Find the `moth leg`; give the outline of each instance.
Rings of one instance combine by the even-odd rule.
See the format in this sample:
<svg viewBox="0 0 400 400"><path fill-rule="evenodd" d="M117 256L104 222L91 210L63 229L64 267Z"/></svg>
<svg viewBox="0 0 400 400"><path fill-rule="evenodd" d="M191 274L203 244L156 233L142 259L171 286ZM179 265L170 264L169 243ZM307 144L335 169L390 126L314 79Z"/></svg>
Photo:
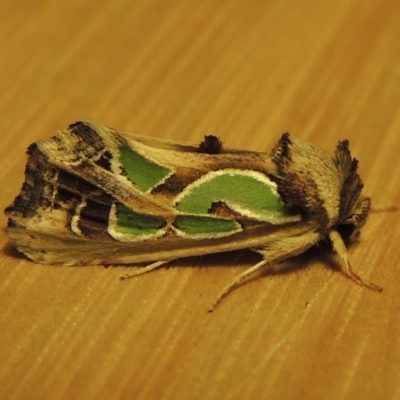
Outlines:
<svg viewBox="0 0 400 400"><path fill-rule="evenodd" d="M234 278L229 284L224 287L218 295L211 307L207 310L210 312L214 311L214 310L219 303L225 295L229 293L232 289L238 285L246 278L255 272L260 269L265 265L269 263L269 260L265 259L263 259L252 267L248 269L239 275Z"/></svg>
<svg viewBox="0 0 400 400"><path fill-rule="evenodd" d="M213 311L225 295L226 295L234 288L239 285L242 281L255 272L267 265L301 254L318 242L322 238L318 232L308 232L307 235L295 235L282 240L270 243L266 246L261 246L257 248L250 249L262 255L263 259L252 267L242 273L235 278L226 286L223 289L219 294L213 304L208 310L209 312Z"/></svg>
<svg viewBox="0 0 400 400"><path fill-rule="evenodd" d="M366 281L352 270L350 263L348 259L347 252L345 245L339 233L335 230L331 230L329 233L329 237L334 251L337 255L340 263L341 271L349 278L355 282L359 285L370 289L376 291L382 292L383 288L370 282Z"/></svg>
<svg viewBox="0 0 400 400"><path fill-rule="evenodd" d="M145 267L139 268L134 272L130 273L120 276L120 280L124 280L139 276L152 271L172 261L173 260L168 260L164 261L158 261L150 264Z"/></svg>

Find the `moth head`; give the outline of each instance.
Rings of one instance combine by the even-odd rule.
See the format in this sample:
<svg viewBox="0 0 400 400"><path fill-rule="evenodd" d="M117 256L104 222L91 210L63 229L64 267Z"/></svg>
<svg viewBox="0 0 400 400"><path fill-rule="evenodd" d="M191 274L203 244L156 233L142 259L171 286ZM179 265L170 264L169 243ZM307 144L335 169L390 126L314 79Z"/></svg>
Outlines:
<svg viewBox="0 0 400 400"><path fill-rule="evenodd" d="M358 234L361 228L366 222L370 208L371 201L370 198L362 195L363 183L360 176L357 171L358 167L358 161L350 155L349 142L346 140L339 143L334 154L333 159L339 172L342 183L340 194L340 199L339 216L337 224L337 228L342 237L345 239L353 238Z"/></svg>
<svg viewBox="0 0 400 400"><path fill-rule="evenodd" d="M349 211L348 209L347 215L343 215L336 226L336 228L344 240L356 238L367 219L369 213L371 201L369 197L360 196L353 206Z"/></svg>
<svg viewBox="0 0 400 400"><path fill-rule="evenodd" d="M363 183L357 171L358 167L358 161L351 157L348 140L339 142L334 152L329 153L294 137L287 133L282 135L281 139L272 151L272 160L276 166L276 174L271 175L271 179L277 183L277 189L281 198L286 205L297 207L302 213L304 218L308 218L317 222L322 231L337 227L344 237L351 237L364 225L370 208L370 199L362 195Z"/></svg>

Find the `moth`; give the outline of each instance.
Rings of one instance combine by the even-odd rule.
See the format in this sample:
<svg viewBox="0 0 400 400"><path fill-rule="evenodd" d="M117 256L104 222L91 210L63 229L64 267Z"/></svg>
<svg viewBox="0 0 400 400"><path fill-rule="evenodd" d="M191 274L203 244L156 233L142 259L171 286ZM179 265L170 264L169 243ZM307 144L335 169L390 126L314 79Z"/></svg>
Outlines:
<svg viewBox="0 0 400 400"><path fill-rule="evenodd" d="M351 157L348 140L340 141L332 154L285 132L270 153L225 149L216 136L207 136L200 145L123 133L94 122L77 122L48 140L36 142L29 147L24 182L20 193L6 211L8 218L8 233L14 246L32 260L39 263L68 265L113 264L149 264L121 278L127 278L148 272L179 258L244 249L250 249L262 256L260 261L234 279L221 291L211 309L232 289L250 275L268 265L300 254L321 241L329 242L342 272L358 284L376 291L383 289L366 281L353 271L348 259L345 242L357 236L366 221L370 208L370 198L362 195L363 183L357 171L358 161Z"/></svg>

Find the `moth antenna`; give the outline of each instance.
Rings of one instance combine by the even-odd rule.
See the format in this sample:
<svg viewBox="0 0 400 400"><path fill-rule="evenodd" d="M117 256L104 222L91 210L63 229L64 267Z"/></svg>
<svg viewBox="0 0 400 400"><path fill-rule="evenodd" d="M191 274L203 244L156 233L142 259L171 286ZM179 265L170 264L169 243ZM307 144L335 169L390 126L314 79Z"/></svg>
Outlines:
<svg viewBox="0 0 400 400"><path fill-rule="evenodd" d="M124 280L136 277L152 271L174 260L167 260L165 261L158 261L150 264L145 267L139 268L134 272L130 273L120 276L120 280Z"/></svg>
<svg viewBox="0 0 400 400"><path fill-rule="evenodd" d="M211 307L207 310L212 313L216 307L225 296L245 279L264 266L268 263L268 259L263 259L252 267L248 269L239 275L234 278L229 284L224 287L218 295Z"/></svg>
<svg viewBox="0 0 400 400"><path fill-rule="evenodd" d="M332 229L329 233L329 237L334 251L337 255L340 263L341 272L345 274L349 278L359 285L365 287L374 291L380 292L384 289L377 285L370 282L366 281L352 270L350 263L348 259L347 252L345 245L338 231Z"/></svg>

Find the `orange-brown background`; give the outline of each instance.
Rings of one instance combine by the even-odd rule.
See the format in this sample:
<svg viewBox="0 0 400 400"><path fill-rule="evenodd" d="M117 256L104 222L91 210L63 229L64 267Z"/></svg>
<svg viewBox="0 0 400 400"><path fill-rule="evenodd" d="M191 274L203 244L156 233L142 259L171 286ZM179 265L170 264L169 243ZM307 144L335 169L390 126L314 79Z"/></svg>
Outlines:
<svg viewBox="0 0 400 400"><path fill-rule="evenodd" d="M372 196L375 207L392 206L400 203L400 3L396 0L283 1L279 0L186 0L44 1L2 1L0 21L0 155L1 209L11 203L22 183L26 148L32 141L48 137L78 119L91 118L125 131L198 142L206 134L218 134L229 147L269 151L284 130L331 151L340 139L348 138L365 182L365 192ZM297 261L303 268L254 280L231 293L212 315L205 311L221 288L258 258L240 253L187 259L136 280L118 281L122 268L64 268L32 264L10 249L5 232L1 230L0 286L0 398L5 399L371 399L400 399L400 323L399 212L372 214L359 243L349 250L354 269L385 289L379 294L360 288L325 264L321 253Z"/></svg>

